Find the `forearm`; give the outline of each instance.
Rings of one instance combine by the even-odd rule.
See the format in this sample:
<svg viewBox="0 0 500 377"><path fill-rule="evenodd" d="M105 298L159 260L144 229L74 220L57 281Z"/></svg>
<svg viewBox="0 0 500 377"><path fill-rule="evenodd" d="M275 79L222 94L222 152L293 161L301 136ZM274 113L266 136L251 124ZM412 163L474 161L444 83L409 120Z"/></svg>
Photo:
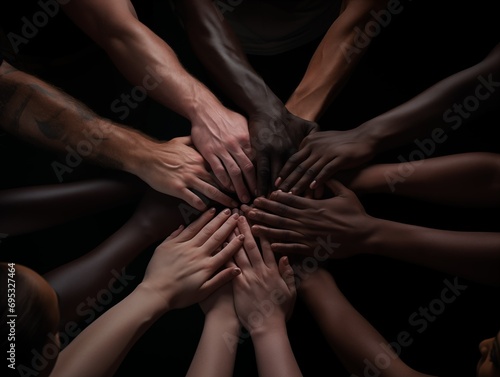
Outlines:
<svg viewBox="0 0 500 377"><path fill-rule="evenodd" d="M75 100L61 91L42 81L22 72L15 70L0 76L0 85L3 91L0 101L0 126L13 135L41 147L47 148L60 153L77 157L107 167L132 172L132 167L136 162L137 155L142 150L147 150L152 141L133 129L118 125L100 117L94 113L83 104ZM62 169L59 165L54 168Z"/></svg>
<svg viewBox="0 0 500 377"><path fill-rule="evenodd" d="M425 376L408 367L395 353L391 352L389 344L377 330L354 308L341 292L328 272L322 270L313 277L313 282L305 282L307 288L302 289L301 296L311 311L331 347L345 367L350 373L361 376L365 374L367 361L376 366L376 358L385 355L384 359L389 358L391 362L390 366L381 371L380 377L396 377L404 375L410 377Z"/></svg>
<svg viewBox="0 0 500 377"><path fill-rule="evenodd" d="M485 284L500 285L500 276L498 272L500 268L500 234L491 232L465 232L440 230L393 222L385 220L375 219L370 226L371 236L368 241L365 250L370 253L412 263Z"/></svg>
<svg viewBox="0 0 500 377"><path fill-rule="evenodd" d="M384 7L385 1L354 1L346 1L345 8L333 23L316 50L300 83L286 103L287 109L292 113L304 119L316 121L320 118L322 114L335 98L346 83L349 77L368 48L371 38L367 36L361 44L359 34L373 18L372 13Z"/></svg>
<svg viewBox="0 0 500 377"><path fill-rule="evenodd" d="M212 1L202 0L178 1L193 50L214 78L217 84L223 89L227 96L249 115L261 112L278 111L284 106L281 102L265 83L261 76L257 74L248 61L239 41L230 26L225 20L217 7Z"/></svg>
<svg viewBox="0 0 500 377"><path fill-rule="evenodd" d="M186 377L229 377L233 375L234 366L238 343L240 326L237 318L226 318L222 316L214 316L209 313L205 320L203 331L195 354L192 361Z"/></svg>
<svg viewBox="0 0 500 377"><path fill-rule="evenodd" d="M266 330L263 329L252 332L252 340L254 345L258 369L260 377L300 377L302 374L294 356L288 337L285 322Z"/></svg>
<svg viewBox="0 0 500 377"><path fill-rule="evenodd" d="M51 227L79 217L102 211L126 202L138 194L143 186L140 182L132 177L124 177L120 179L95 179L58 185L51 185L11 189L0 192L0 231L11 236L29 233Z"/></svg>
<svg viewBox="0 0 500 377"><path fill-rule="evenodd" d="M444 79L410 100L387 112L366 122L358 127L362 133L374 141L376 153L391 149L413 141L419 137L431 138L434 143L442 143L448 138L447 134L458 129L465 123L479 114L490 109L494 109L500 96L500 92L496 89L500 81L500 45L497 45L483 61L469 68L459 72ZM473 111L467 110L470 105L465 105L466 98L474 98L478 105Z"/></svg>
<svg viewBox="0 0 500 377"><path fill-rule="evenodd" d="M443 204L477 207L500 206L500 155L491 153L466 153L427 159L416 162L372 165L354 173L352 178L347 181L350 188L357 193L384 193L400 195Z"/></svg>
<svg viewBox="0 0 500 377"><path fill-rule="evenodd" d="M69 321L79 322L83 320L82 316L87 314L78 309L88 299L97 297L98 292L104 289L113 294L126 290L129 284L133 286L137 277L127 274L125 267L140 253L157 240L148 236L147 228L133 218L92 251L66 264L51 271L44 276L57 293L59 297L62 325Z"/></svg>
<svg viewBox="0 0 500 377"><path fill-rule="evenodd" d="M164 303L156 296L140 286L122 301L106 312L80 334L61 352L50 376L55 377L63 376L82 377L90 376L97 377L108 377L114 374L130 349L149 327L165 312Z"/></svg>

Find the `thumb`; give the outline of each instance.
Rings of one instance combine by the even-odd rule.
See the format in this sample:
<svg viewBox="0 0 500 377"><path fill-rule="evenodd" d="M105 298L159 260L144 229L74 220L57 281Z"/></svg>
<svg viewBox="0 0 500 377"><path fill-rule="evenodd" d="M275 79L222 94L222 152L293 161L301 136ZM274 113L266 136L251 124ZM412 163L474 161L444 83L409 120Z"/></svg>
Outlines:
<svg viewBox="0 0 500 377"><path fill-rule="evenodd" d="M329 180L325 183L333 193L335 196L339 196L352 193L352 191L350 190L337 180L333 179Z"/></svg>
<svg viewBox="0 0 500 377"><path fill-rule="evenodd" d="M291 294L295 297L296 293L295 276L294 271L290 264L287 256L283 256L285 257L280 258L278 267L280 275L281 275L287 286Z"/></svg>

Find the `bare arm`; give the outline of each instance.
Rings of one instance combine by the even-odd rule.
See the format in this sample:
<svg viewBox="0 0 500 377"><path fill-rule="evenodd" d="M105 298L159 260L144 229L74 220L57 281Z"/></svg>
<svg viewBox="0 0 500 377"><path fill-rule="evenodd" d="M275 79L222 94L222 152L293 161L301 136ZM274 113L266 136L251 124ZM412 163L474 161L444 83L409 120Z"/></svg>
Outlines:
<svg viewBox="0 0 500 377"><path fill-rule="evenodd" d="M500 206L500 155L491 153L466 153L427 159L421 161L393 164L381 164L369 166L353 173L345 182L351 189L359 194L366 193L391 193L449 205L479 207Z"/></svg>
<svg viewBox="0 0 500 377"><path fill-rule="evenodd" d="M360 376L375 374L384 377L431 377L428 375L420 373L407 366L396 354L389 344L382 336L350 303L340 291L331 275L326 271L321 269L303 281L299 290L299 295L306 303L319 325L326 339L345 367L350 373ZM377 363L384 359L384 368L377 368ZM386 360L390 360L390 364L387 368Z"/></svg>
<svg viewBox="0 0 500 377"><path fill-rule="evenodd" d="M111 0L104 2L97 0L75 0L62 7L70 18L106 51L116 66L131 83L145 89L148 95L161 104L173 110L191 121L193 141L196 147L207 160L221 183L228 189L233 185L241 200L246 202L250 199L244 180L245 178L251 190L255 187L253 166L247 156L250 152L247 122L242 116L227 109L220 102L205 86L186 71L169 45L138 20L131 2L127 0Z"/></svg>
<svg viewBox="0 0 500 377"><path fill-rule="evenodd" d="M212 0L182 0L177 2L183 18L191 44L198 57L208 69L217 83L225 92L248 116L251 141L255 156L254 161L257 171L258 194L263 195L267 194L279 171L287 159L298 147L303 138L316 129L316 125L290 114L282 103L253 68L248 61L239 41L228 23Z"/></svg>
<svg viewBox="0 0 500 377"><path fill-rule="evenodd" d="M303 79L288 100L286 106L292 113L302 118L313 121L318 120L343 87L370 44L372 37L366 36L365 29L368 23L373 20L373 14L382 10L390 15L385 17L392 17L403 10L401 6L385 9L387 1L383 0L343 0L340 16L335 20L313 55Z"/></svg>
<svg viewBox="0 0 500 377"><path fill-rule="evenodd" d="M338 182L330 181L328 184L335 196L329 199L321 200L308 199L281 192L274 192L269 199L259 198L254 202L256 209L244 208L250 219L260 225L254 225L252 229L255 234L273 239L273 250L282 253L293 252L322 257L342 258L357 254L367 253L384 256L419 265L486 284L500 284L500 277L498 273L500 266L500 233L450 231L423 227L379 219L368 215L354 193Z"/></svg>
<svg viewBox="0 0 500 377"><path fill-rule="evenodd" d="M193 189L211 199L228 206L234 205L233 201L219 190L215 181L206 169L203 157L190 146L191 138L177 138L167 142L158 142L137 131L101 118L81 103L45 82L18 70L4 62L0 67L0 126L13 135L33 144L64 154L106 167L125 171L134 174L158 191L181 198L199 210L204 210L206 206L202 199L193 193ZM62 181L68 166L54 160L52 166L57 177Z"/></svg>
<svg viewBox="0 0 500 377"><path fill-rule="evenodd" d="M100 317L83 331L60 354L51 376L89 376L99 377L112 376L130 349L143 333L163 314L170 310L186 307L202 300L232 279L239 271L233 268L221 268L241 245L241 240L236 238L217 254L212 256L235 227L237 220L224 212L214 218L215 211L207 211L196 221L183 230L177 230L157 248L146 270L144 279L131 294Z"/></svg>
<svg viewBox="0 0 500 377"><path fill-rule="evenodd" d="M295 301L296 293L294 273L286 257L282 257L277 264L267 239L261 238L262 255L256 244L247 221L243 216L239 221L238 228L245 237L243 247L235 254L234 259L236 265L241 268L242 272L233 282L235 307L239 320L251 335L255 350L258 369L260 377L272 377L276 376L301 377L301 372L293 353L286 329L286 319L291 315Z"/></svg>
<svg viewBox="0 0 500 377"><path fill-rule="evenodd" d="M460 128L464 124L482 112L496 109L500 96L500 45L497 45L481 62L440 81L412 99L374 118L351 130L343 131L330 131L309 135L301 146L301 150L290 158L280 173L282 182L279 188L285 191L301 192L310 185L313 189L332 177L339 171L358 167L368 162L377 154L412 142L416 142L416 148L431 143L435 145L446 141L449 133Z"/></svg>
<svg viewBox="0 0 500 377"><path fill-rule="evenodd" d="M131 176L120 179L95 179L79 182L74 182L62 185L49 185L5 190L0 192L0 231L11 236L23 234L48 228L76 218L108 209L126 202L134 198L145 186Z"/></svg>

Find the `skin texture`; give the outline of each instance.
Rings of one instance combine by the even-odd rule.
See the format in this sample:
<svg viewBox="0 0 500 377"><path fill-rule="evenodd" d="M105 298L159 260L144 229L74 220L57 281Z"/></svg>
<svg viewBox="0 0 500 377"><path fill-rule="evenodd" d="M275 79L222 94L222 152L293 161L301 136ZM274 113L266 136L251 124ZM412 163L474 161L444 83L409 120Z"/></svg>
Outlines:
<svg viewBox="0 0 500 377"><path fill-rule="evenodd" d="M338 288L334 279L326 270L320 269L312 274L300 284L299 297L304 301L315 318L329 344L349 372L358 376L370 375L375 372L365 372L366 365L365 360L369 360L372 364L376 365L377 356L383 354L391 359L390 367L380 370L380 377L397 377L401 376L416 377L430 377L429 375L420 373L412 369L393 353L386 351L390 347L387 342L355 308L351 305ZM382 349L381 345L387 347Z"/></svg>
<svg viewBox="0 0 500 377"><path fill-rule="evenodd" d="M208 89L185 70L168 44L138 20L132 3L127 0L113 0L104 2L97 0L74 0L63 6L65 13L87 34L104 49L119 70L131 83L145 88L148 95L159 103L183 116L191 121L193 143L210 165L219 182L228 190L235 190L241 202L248 202L255 188L255 179L253 166L248 156L250 152L250 141L247 122L244 117L224 107L220 102Z"/></svg>
<svg viewBox="0 0 500 377"><path fill-rule="evenodd" d="M49 185L5 190L0 192L0 232L12 236L24 234L49 228L77 218L102 211L138 198L144 191L146 186L140 181L131 176L118 176L114 178L98 178L85 181L68 183L63 185Z"/></svg>
<svg viewBox="0 0 500 377"><path fill-rule="evenodd" d="M164 142L154 140L135 130L109 121L98 116L81 103L46 83L18 70L4 62L0 67L0 128L23 140L64 155L68 155L69 151L85 151L77 154L86 161L108 168L121 170L133 174L160 192L180 198L200 211L206 209L205 202L191 191L196 190L205 197L227 206L233 206L237 203L217 188L217 182L210 174L201 155L193 149L191 139L187 137ZM60 179L64 178L64 169L59 171Z"/></svg>
<svg viewBox="0 0 500 377"><path fill-rule="evenodd" d="M246 237L243 246L234 256L234 262L229 263L241 268L242 274L233 279L234 304L240 323L250 332L255 350L258 369L260 377L283 376L302 376L290 345L286 330L286 320L291 313L295 300L296 293L293 270L284 256L277 264L268 241L264 238L260 239L262 254L257 246L253 237L248 223L244 217L240 217L238 226L240 231Z"/></svg>
<svg viewBox="0 0 500 377"><path fill-rule="evenodd" d="M325 110L331 104L343 87L368 48L373 38L369 38L368 43L359 43L358 30L365 30L366 25L373 20L373 14L382 10L388 13L387 6L388 2L384 0L343 0L340 15L333 23L316 50L301 81L286 103L287 109L301 118L317 122Z"/></svg>
<svg viewBox="0 0 500 377"><path fill-rule="evenodd" d="M241 246L244 236L234 237L224 248L221 243L234 231L239 217L226 210L215 216L215 210L209 210L202 214L200 218L185 228L181 226L157 247L147 267L142 282L124 299L106 312L82 331L59 355L52 371L52 365L43 371L44 375L57 376L112 376L127 353L140 336L158 319L168 311L188 306L203 300L222 286L226 285L241 271L237 268L232 267L222 268ZM55 290L47 284L47 291L55 298ZM34 273L37 278L43 280L38 274ZM214 256L216 249L220 251ZM68 269L75 266L68 265Z"/></svg>
<svg viewBox="0 0 500 377"><path fill-rule="evenodd" d="M243 208L251 220L263 225L253 225L253 234L273 239L273 251L282 253L286 252L297 253L314 256L323 249L330 251L328 255L333 258L344 258L358 254L367 253L396 259L427 267L482 283L500 285L498 267L500 263L500 234L491 232L466 232L441 230L399 223L376 218L367 215L363 207L354 193L337 181L329 181L328 186L335 196L324 200L302 198L281 192L274 192L269 199L260 198L254 202L257 209Z"/></svg>
<svg viewBox="0 0 500 377"><path fill-rule="evenodd" d="M241 215L238 220L238 226L229 238L229 242L242 235L245 237L242 247L228 264L242 270L242 278L220 288L200 304L206 316L202 335L187 375L189 377L201 376L206 377L215 376L219 377L232 376L239 337L239 331L241 324L250 332L255 347L259 376L301 376L287 337L285 321L291 315L295 300L296 294L293 270L284 256L277 265L267 240L261 240L262 254L253 237L248 222ZM258 303L269 303L266 313L262 313ZM257 315L263 320L254 321Z"/></svg>
<svg viewBox="0 0 500 377"><path fill-rule="evenodd" d="M216 5L211 0L185 0L176 2L193 49L199 58L214 78L217 84L247 115L252 151L252 157L257 173L257 195L267 195L279 171L289 156L296 151L303 138L319 129L317 124L304 120L288 111L283 104L249 63L238 39L229 25L224 19Z"/></svg>
<svg viewBox="0 0 500 377"><path fill-rule="evenodd" d="M69 321L81 322L83 315L77 310L80 304L86 302L87 297L94 298L103 287L112 290L122 287L118 277L126 275L125 268L143 251L154 243L163 239L183 222L179 207L180 201L150 189L146 193L138 205L134 213L124 225L90 252L66 264L51 271L44 276L58 294L61 314L61 329ZM92 279L87 278L92 275Z"/></svg>
<svg viewBox="0 0 500 377"><path fill-rule="evenodd" d="M299 296L306 304L316 320L329 344L349 372L362 377L366 371L367 360L376 365L377 356L384 355L392 360L387 368L379 370L381 377L405 376L412 377L425 377L430 375L417 372L403 362L396 354L389 351L390 347L385 339L381 335L350 303L339 289L333 277L326 270L320 269L312 274L300 285ZM500 332L495 337L486 339L479 344L481 356L477 366L477 377L498 377L500 373L500 366L498 362L500 354L499 342Z"/></svg>
<svg viewBox="0 0 500 377"><path fill-rule="evenodd" d="M374 118L351 130L343 131L329 131L308 135L301 144L299 151L291 157L280 172L276 185L281 190L301 195L308 187L315 189L342 170L357 168L370 161L373 157L381 152L403 145L423 136L443 140L447 133L487 110L496 109L500 92L496 89L500 80L500 45L497 45L482 61L439 82L409 101ZM460 110L454 105L460 106L466 97L473 95L481 100L477 111L460 116ZM486 86L483 82L490 82Z"/></svg>

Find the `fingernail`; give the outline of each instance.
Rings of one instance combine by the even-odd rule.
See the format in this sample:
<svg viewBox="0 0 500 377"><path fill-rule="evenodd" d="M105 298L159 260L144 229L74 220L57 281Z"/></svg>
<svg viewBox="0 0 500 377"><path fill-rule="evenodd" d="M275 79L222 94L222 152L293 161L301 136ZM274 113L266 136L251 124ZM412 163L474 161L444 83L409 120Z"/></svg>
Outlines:
<svg viewBox="0 0 500 377"><path fill-rule="evenodd" d="M257 188L254 192L254 196L258 196L258 191Z"/></svg>
<svg viewBox="0 0 500 377"><path fill-rule="evenodd" d="M247 195L243 195L245 196L242 196L242 202L246 203L247 202L249 201L249 197Z"/></svg>
<svg viewBox="0 0 500 377"><path fill-rule="evenodd" d="M315 180L313 181L312 181L309 187L312 189L315 189L317 185L317 181Z"/></svg>
<svg viewBox="0 0 500 377"><path fill-rule="evenodd" d="M215 208L211 208L209 211L210 214L214 214L216 211L216 209Z"/></svg>
<svg viewBox="0 0 500 377"><path fill-rule="evenodd" d="M285 256L284 259L284 264L287 266L289 266L289 262L288 257Z"/></svg>
<svg viewBox="0 0 500 377"><path fill-rule="evenodd" d="M233 220L234 219L238 219L239 215L239 214L236 213L232 215Z"/></svg>
<svg viewBox="0 0 500 377"><path fill-rule="evenodd" d="M242 234L238 236L238 239L241 241L243 241L245 238L246 237Z"/></svg>
<svg viewBox="0 0 500 377"><path fill-rule="evenodd" d="M184 229L184 225L180 225L178 229L179 230L183 230Z"/></svg>
<svg viewBox="0 0 500 377"><path fill-rule="evenodd" d="M236 208L239 207L239 203L235 201L232 201L231 206L232 207Z"/></svg>
<svg viewBox="0 0 500 377"><path fill-rule="evenodd" d="M244 223L246 219L245 218L244 216L240 216L238 220L239 222Z"/></svg>
<svg viewBox="0 0 500 377"><path fill-rule="evenodd" d="M234 276L240 275L241 273L241 269L237 268L235 268L232 273L233 273Z"/></svg>
<svg viewBox="0 0 500 377"><path fill-rule="evenodd" d="M222 212L226 215L230 215L231 213L230 209L226 209Z"/></svg>
<svg viewBox="0 0 500 377"><path fill-rule="evenodd" d="M275 182L275 187L278 187L282 182L282 178L280 177L278 177Z"/></svg>

